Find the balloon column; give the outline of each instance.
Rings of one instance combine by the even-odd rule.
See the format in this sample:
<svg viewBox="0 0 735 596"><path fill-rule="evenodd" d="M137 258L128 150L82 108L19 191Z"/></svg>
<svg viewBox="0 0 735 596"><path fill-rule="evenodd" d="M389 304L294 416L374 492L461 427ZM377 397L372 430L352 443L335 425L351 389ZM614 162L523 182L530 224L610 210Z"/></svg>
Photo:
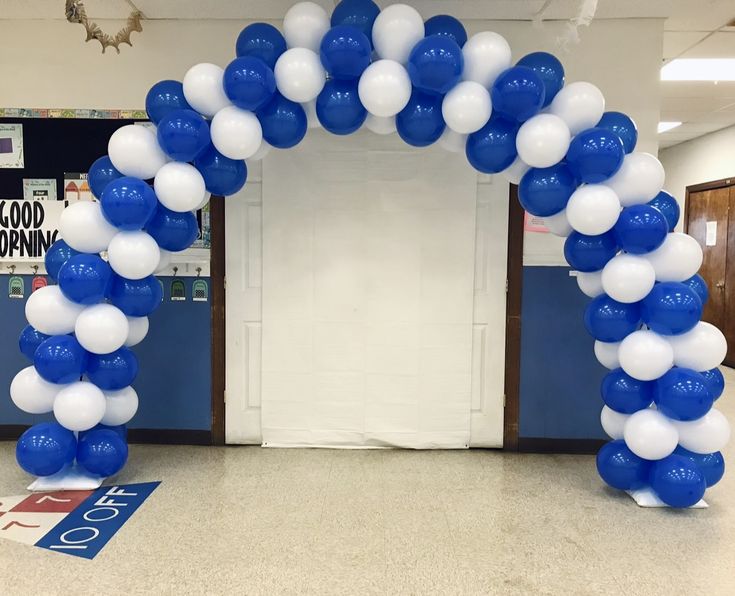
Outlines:
<svg viewBox="0 0 735 596"><path fill-rule="evenodd" d="M692 506L723 473L720 451L730 435L726 419L712 405L722 391L723 379L717 368L725 356L725 338L714 326L699 321L708 290L698 274L703 250L693 238L674 231L680 213L675 199L663 190L664 170L655 156L636 150L636 124L623 113L607 111L601 89L586 81L566 83L563 65L549 53L535 52L514 61L505 38L489 30L469 36L458 19L442 14L424 21L414 8L400 3L381 9L371 0L341 0L330 15L314 2L298 2L285 15L282 32L267 23L250 24L237 37L235 58L225 68L204 62L191 67L180 82L166 79L151 87L145 107L157 130L125 125L112 135L107 152L90 169L90 186L99 201L72 205L62 215L61 239L49 252L46 267L58 284L39 290L27 301L28 326L21 337L21 350L35 362L16 376L11 391L15 403L29 413L54 412L58 423L33 427L17 444L20 465L34 474L52 474L72 459L99 474L114 473L125 459L124 435L98 425L118 428L134 415L138 399L131 386L138 364L129 347L145 337L148 316L160 302L160 286L153 276L172 252L184 250L197 235L193 211L205 204L211 194L232 196L246 183L246 161L260 160L272 147L283 149L297 145L311 127L321 126L334 135L348 135L363 127L382 135L395 132L409 145L423 147L438 142L449 151L462 152L479 173L501 173L518 187L523 209L544 219L553 233L566 237L564 256L578 275L579 287L592 298L583 320L595 341L595 355L611 371L603 382L603 426L614 440L599 451L598 472L609 485L628 490L648 486L669 506Z"/></svg>

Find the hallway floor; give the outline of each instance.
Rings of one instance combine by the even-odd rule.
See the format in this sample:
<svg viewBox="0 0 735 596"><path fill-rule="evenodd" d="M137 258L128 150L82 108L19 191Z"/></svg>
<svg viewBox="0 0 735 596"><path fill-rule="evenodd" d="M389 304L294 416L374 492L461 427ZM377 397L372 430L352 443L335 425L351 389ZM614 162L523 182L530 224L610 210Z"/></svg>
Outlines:
<svg viewBox="0 0 735 596"><path fill-rule="evenodd" d="M591 456L516 455L490 451L417 452L401 451L274 450L255 447L218 448L133 446L128 467L117 478L118 484L163 480L159 488L93 561L0 540L0 594L6 596L40 594L581 594L735 594L735 473L731 472L706 495L710 509L685 511L639 509L628 496L602 487ZM29 478L15 466L12 443L0 443L0 495L21 494ZM729 389L717 405L735 421L735 372L726 370ZM735 459L735 443L725 453L730 463Z"/></svg>

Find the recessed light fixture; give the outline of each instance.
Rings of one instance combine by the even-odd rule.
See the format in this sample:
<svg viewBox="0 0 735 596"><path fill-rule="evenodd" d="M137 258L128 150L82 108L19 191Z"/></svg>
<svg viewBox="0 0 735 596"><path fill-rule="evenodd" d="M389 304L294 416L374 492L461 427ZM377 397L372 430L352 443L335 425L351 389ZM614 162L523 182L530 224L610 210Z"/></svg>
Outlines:
<svg viewBox="0 0 735 596"><path fill-rule="evenodd" d="M675 59L665 65L661 68L661 81L708 81L712 82L723 81L735 81L735 58L709 58L707 59Z"/></svg>
<svg viewBox="0 0 735 596"><path fill-rule="evenodd" d="M668 131L680 126L683 122L671 121L664 121L660 122L659 121L657 133L660 134Z"/></svg>

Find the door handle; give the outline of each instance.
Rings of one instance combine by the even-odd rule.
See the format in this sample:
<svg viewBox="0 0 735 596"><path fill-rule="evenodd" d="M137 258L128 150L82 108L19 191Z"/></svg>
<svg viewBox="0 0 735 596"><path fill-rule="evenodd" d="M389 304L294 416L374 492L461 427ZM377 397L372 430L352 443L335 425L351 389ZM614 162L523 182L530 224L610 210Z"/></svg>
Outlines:
<svg viewBox="0 0 735 596"><path fill-rule="evenodd" d="M717 283L716 282L715 287L721 290L723 290L725 287L725 283L722 281L721 281Z"/></svg>

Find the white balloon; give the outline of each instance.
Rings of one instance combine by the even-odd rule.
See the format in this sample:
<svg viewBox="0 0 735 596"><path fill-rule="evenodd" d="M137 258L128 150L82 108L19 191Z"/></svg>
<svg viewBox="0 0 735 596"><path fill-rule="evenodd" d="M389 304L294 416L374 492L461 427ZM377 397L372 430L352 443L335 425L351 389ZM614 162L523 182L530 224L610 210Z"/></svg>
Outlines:
<svg viewBox="0 0 735 596"><path fill-rule="evenodd" d="M373 133L381 135L387 135L397 132L395 116L386 117L376 116L370 113L368 113L365 123L365 127Z"/></svg>
<svg viewBox="0 0 735 596"><path fill-rule="evenodd" d="M228 106L216 113L210 124L210 131L212 143L218 151L230 159L242 160L252 157L258 150L262 141L262 128L260 122L252 112L233 106Z"/></svg>
<svg viewBox="0 0 735 596"><path fill-rule="evenodd" d="M498 75L511 66L511 49L507 41L500 35L494 32L485 31L476 34L469 38L462 49L464 61L463 79L476 82L486 88L491 88Z"/></svg>
<svg viewBox="0 0 735 596"><path fill-rule="evenodd" d="M117 391L104 391L105 403L105 410L104 415L101 420L102 424L113 426L125 424L131 420L137 411L139 402L137 392L129 386Z"/></svg>
<svg viewBox="0 0 735 596"><path fill-rule="evenodd" d="M566 216L572 228L583 234L590 235L600 235L610 230L616 223L620 214L621 208L617 195L608 187L600 184L585 184L573 192L566 206Z"/></svg>
<svg viewBox="0 0 735 596"><path fill-rule="evenodd" d="M281 94L292 101L302 103L314 100L322 90L326 82L326 72L321 63L319 56L312 50L300 47L290 49L283 53L277 60L274 71L277 87Z"/></svg>
<svg viewBox="0 0 735 596"><path fill-rule="evenodd" d="M30 295L25 306L25 316L29 323L39 332L49 335L61 335L73 332L77 318L86 306L69 301L61 291L58 284L39 288Z"/></svg>
<svg viewBox="0 0 735 596"><path fill-rule="evenodd" d="M307 120L307 125L308 129L315 129L321 127L316 110L316 99L308 102L303 103L302 106L305 112Z"/></svg>
<svg viewBox="0 0 735 596"><path fill-rule="evenodd" d="M92 383L84 381L79 381L66 386L60 390L54 402L53 411L58 423L66 429L78 432L88 430L100 423L105 413L106 403L104 393Z"/></svg>
<svg viewBox="0 0 735 596"><path fill-rule="evenodd" d="M655 272L649 261L642 257L628 254L619 254L609 261L602 271L601 281L605 293L618 302L627 303L637 302L646 297L655 284Z"/></svg>
<svg viewBox="0 0 735 596"><path fill-rule="evenodd" d="M581 131L595 126L601 120L605 107L605 99L599 88L588 82L573 82L560 90L549 105L549 112L558 116L566 122L572 135L576 135Z"/></svg>
<svg viewBox="0 0 735 596"><path fill-rule="evenodd" d="M372 39L375 50L381 59L394 60L402 64L407 63L411 50L425 36L424 22L420 14L412 7L405 4L393 4L382 10L374 21L372 32Z"/></svg>
<svg viewBox="0 0 735 596"><path fill-rule="evenodd" d="M707 371L720 365L727 354L727 340L721 331L715 326L709 323L700 321L688 332L678 335L668 336L668 340L673 350L675 366L688 368L698 371Z"/></svg>
<svg viewBox="0 0 735 596"><path fill-rule="evenodd" d="M455 153L464 153L466 148L467 135L456 132L448 127L447 126L438 141L441 147L450 152Z"/></svg>
<svg viewBox="0 0 735 596"><path fill-rule="evenodd" d="M84 253L98 253L106 250L112 238L118 233L118 229L110 224L104 217L99 203L95 201L78 201L71 204L62 211L59 222L59 232L64 241L73 249Z"/></svg>
<svg viewBox="0 0 735 596"><path fill-rule="evenodd" d="M650 330L638 330L627 336L620 344L618 351L620 365L627 374L638 380L649 381L659 378L669 370L674 364L673 349L667 340Z"/></svg>
<svg viewBox="0 0 735 596"><path fill-rule="evenodd" d="M564 120L554 114L544 113L535 116L526 121L519 129L516 139L516 147L520 158L531 167L540 168L546 168L556 164L562 160L568 151L571 139L570 131Z"/></svg>
<svg viewBox="0 0 735 596"><path fill-rule="evenodd" d="M263 140L257 152L247 160L250 162L260 161L271 151L272 146Z"/></svg>
<svg viewBox="0 0 735 596"><path fill-rule="evenodd" d="M306 48L318 53L322 38L330 28L330 19L323 7L313 2L299 2L291 7L286 13L283 20L284 36L289 48Z"/></svg>
<svg viewBox="0 0 735 596"><path fill-rule="evenodd" d="M659 160L651 154L643 152L633 152L625 156L622 166L614 176L605 181L605 185L613 189L619 197L622 206L626 207L632 205L648 203L662 190L665 179L665 171Z"/></svg>
<svg viewBox="0 0 735 596"><path fill-rule="evenodd" d="M591 272L577 272L577 282L578 286L583 293L589 297L594 298L604 293L602 282L602 271L595 271Z"/></svg>
<svg viewBox="0 0 735 596"><path fill-rule="evenodd" d="M206 192L204 179L200 172L192 164L181 162L169 162L160 169L154 178L154 189L159 201L164 207L177 212L186 212L195 209L202 201Z"/></svg>
<svg viewBox="0 0 735 596"><path fill-rule="evenodd" d="M136 345L143 341L147 334L149 329L149 322L148 317L144 316L142 317L127 317L128 325L128 334L124 344L127 347L131 347Z"/></svg>
<svg viewBox="0 0 735 596"><path fill-rule="evenodd" d="M502 172L507 181L512 184L519 185L522 178L530 168L530 166L524 162L518 157L516 157L512 164ZM564 217L560 230L569 227L569 231L565 234L556 234L559 235L569 235L572 231L567 222L566 217ZM548 218L545 218L545 223L548 228Z"/></svg>
<svg viewBox="0 0 735 596"><path fill-rule="evenodd" d="M448 128L460 134L468 134L478 131L488 122L492 109L490 93L486 88L474 81L463 81L458 84L445 95L442 104L442 114Z"/></svg>
<svg viewBox="0 0 735 596"><path fill-rule="evenodd" d="M116 130L111 136L108 142L108 154L112 163L117 170L126 176L136 177L145 180L153 178L159 169L167 162L168 158L159 146L155 133L144 126L138 125L126 125Z"/></svg>
<svg viewBox="0 0 735 596"><path fill-rule="evenodd" d="M655 409L644 409L631 414L624 426L624 435L625 443L631 451L643 459L652 460L659 460L670 455L675 450L679 440L679 435L676 427L671 420Z"/></svg>
<svg viewBox="0 0 735 596"><path fill-rule="evenodd" d="M211 118L220 110L232 104L225 93L223 83L224 70L215 64L207 63L201 63L191 67L184 76L183 83L183 91L185 98L191 107L206 117Z"/></svg>
<svg viewBox="0 0 735 596"><path fill-rule="evenodd" d="M673 232L668 234L662 245L655 250L643 256L651 263L656 273L656 279L660 282L682 282L695 275L703 263L703 250L699 243L692 237L683 233Z"/></svg>
<svg viewBox="0 0 735 596"><path fill-rule="evenodd" d="M630 416L613 410L605 405L602 409L600 419L603 430L614 440L622 439L624 435L624 431L625 425Z"/></svg>
<svg viewBox="0 0 735 596"><path fill-rule="evenodd" d="M380 60L371 64L362 74L358 86L359 97L366 110L375 116L388 117L394 116L405 107L410 99L412 89L409 75L405 68L398 62L391 60Z"/></svg>
<svg viewBox="0 0 735 596"><path fill-rule="evenodd" d="M160 253L159 263L154 273L160 273L166 269L171 263L172 253L164 249L159 249Z"/></svg>
<svg viewBox="0 0 735 596"><path fill-rule="evenodd" d="M594 353L599 363L603 366L611 370L615 369L620 367L620 361L618 356L620 344L622 342L603 342L596 340L594 344Z"/></svg>
<svg viewBox="0 0 735 596"><path fill-rule="evenodd" d="M566 210L563 210L555 214L543 218L544 224L550 231L553 234L560 237L566 237L570 235L573 230L566 215Z"/></svg>
<svg viewBox="0 0 735 596"><path fill-rule="evenodd" d="M32 414L44 414L52 411L54 400L59 391L66 386L48 382L38 374L34 366L28 366L17 373L10 384L10 396L12 401L20 410Z"/></svg>
<svg viewBox="0 0 735 596"><path fill-rule="evenodd" d="M122 277L134 280L142 279L154 273L159 265L161 251L154 239L144 231L121 231L111 241L108 250L108 260L113 271Z"/></svg>
<svg viewBox="0 0 735 596"><path fill-rule="evenodd" d="M679 444L684 448L695 453L708 454L722 450L728 444L731 434L731 428L727 419L719 409L712 408L709 412L699 419L687 422L677 421L672 421L679 433Z"/></svg>
<svg viewBox="0 0 735 596"><path fill-rule="evenodd" d="M129 334L129 325L126 315L116 307L110 304L96 304L85 309L77 319L74 331L78 341L87 351L97 354L109 354L123 346Z"/></svg>
<svg viewBox="0 0 735 596"><path fill-rule="evenodd" d="M197 211L204 208L209 202L211 198L211 193L207 191L208 192L205 192L204 196L201 201L193 211ZM169 263L167 262L166 262L164 266L165 266ZM162 260L163 258L163 253L162 255ZM159 262L159 267L161 266Z"/></svg>

